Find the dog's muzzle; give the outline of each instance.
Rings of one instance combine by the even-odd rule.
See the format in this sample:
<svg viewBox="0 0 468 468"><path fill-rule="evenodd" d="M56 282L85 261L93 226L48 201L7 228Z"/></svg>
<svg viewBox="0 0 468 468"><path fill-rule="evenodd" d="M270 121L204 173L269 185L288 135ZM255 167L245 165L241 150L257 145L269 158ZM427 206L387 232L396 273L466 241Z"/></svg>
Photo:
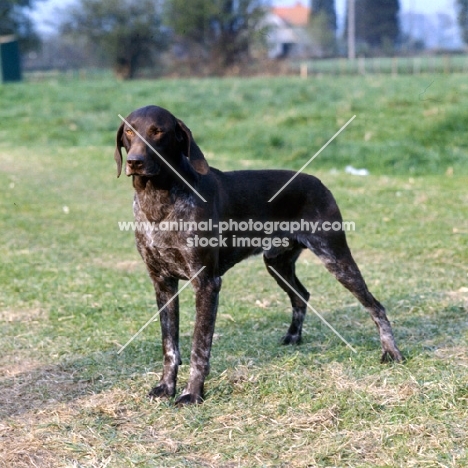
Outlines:
<svg viewBox="0 0 468 468"><path fill-rule="evenodd" d="M134 175L145 176L149 177L158 175L160 171L160 167L156 164L152 164L151 167L148 167L148 163L143 155L137 155L128 155L126 163L126 175L129 176Z"/></svg>

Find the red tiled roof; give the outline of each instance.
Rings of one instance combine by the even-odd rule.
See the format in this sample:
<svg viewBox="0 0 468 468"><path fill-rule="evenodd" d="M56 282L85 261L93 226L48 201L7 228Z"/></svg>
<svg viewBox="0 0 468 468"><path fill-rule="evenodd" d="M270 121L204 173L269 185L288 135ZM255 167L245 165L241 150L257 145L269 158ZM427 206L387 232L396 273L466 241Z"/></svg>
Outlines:
<svg viewBox="0 0 468 468"><path fill-rule="evenodd" d="M309 21L310 9L302 4L301 2L297 2L294 6L288 7L275 7L271 10L275 14L292 25L297 26L303 26L307 25Z"/></svg>

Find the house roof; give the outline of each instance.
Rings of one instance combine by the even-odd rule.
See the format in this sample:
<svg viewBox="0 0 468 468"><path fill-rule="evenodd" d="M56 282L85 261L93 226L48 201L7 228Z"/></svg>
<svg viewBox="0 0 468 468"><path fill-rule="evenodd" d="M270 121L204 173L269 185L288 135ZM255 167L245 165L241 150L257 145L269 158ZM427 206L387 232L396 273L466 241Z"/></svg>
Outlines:
<svg viewBox="0 0 468 468"><path fill-rule="evenodd" d="M298 1L294 6L284 7L273 7L272 12L290 24L294 26L305 26L309 23L310 8L306 7L302 3Z"/></svg>

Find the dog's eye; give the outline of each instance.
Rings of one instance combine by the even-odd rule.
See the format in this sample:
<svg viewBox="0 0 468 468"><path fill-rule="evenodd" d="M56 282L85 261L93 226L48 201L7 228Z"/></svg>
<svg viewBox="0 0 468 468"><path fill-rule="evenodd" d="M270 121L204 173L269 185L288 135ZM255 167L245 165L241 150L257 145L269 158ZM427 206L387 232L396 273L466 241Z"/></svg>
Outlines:
<svg viewBox="0 0 468 468"><path fill-rule="evenodd" d="M157 135L163 133L162 129L161 128L153 127L151 127L149 133L152 135Z"/></svg>
<svg viewBox="0 0 468 468"><path fill-rule="evenodd" d="M129 129L125 129L127 130L125 132L127 136L132 137L134 134L133 130Z"/></svg>

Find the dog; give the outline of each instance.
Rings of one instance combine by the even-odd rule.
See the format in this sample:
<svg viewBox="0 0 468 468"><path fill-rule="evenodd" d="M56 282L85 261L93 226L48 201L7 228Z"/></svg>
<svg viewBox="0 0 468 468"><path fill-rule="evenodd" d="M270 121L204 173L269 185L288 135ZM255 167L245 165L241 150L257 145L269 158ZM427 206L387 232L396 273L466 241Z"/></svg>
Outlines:
<svg viewBox="0 0 468 468"><path fill-rule="evenodd" d="M332 193L314 176L283 170L243 170L226 172L210 167L187 126L164 108L150 105L136 110L125 118L117 131L115 156L118 178L122 171L122 146L127 151L125 174L133 178L134 196L133 208L135 220L141 228L135 231L137 249L145 263L155 289L162 333L163 369L160 381L149 393L150 398L175 397L178 368L181 363L179 347L179 304L177 294L179 280L191 280L196 295L196 316L193 336L188 383L174 403L178 405L203 402L204 384L208 371L220 289L224 273L245 258L262 253L267 270L289 297L292 305L292 323L282 339L282 344L300 344L302 336L302 330L309 294L295 274L295 263L303 249L310 249L345 288L349 290L369 312L378 329L382 350L381 361L402 361L385 309L369 291L348 247L344 230L324 229L312 231L304 225L337 226L343 220ZM187 226L187 229L153 229L161 225ZM209 238L206 230L207 226L211 228Z"/></svg>

